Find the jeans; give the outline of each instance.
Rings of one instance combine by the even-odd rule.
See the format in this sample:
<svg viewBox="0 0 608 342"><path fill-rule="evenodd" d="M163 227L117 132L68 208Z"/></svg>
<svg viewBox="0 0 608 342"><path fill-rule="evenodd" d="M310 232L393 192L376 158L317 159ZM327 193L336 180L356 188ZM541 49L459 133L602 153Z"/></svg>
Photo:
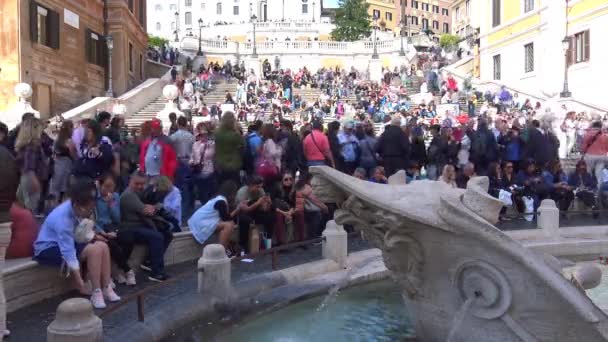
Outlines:
<svg viewBox="0 0 608 342"><path fill-rule="evenodd" d="M311 160L307 161L307 167L318 166L325 166L327 165L325 161L323 160Z"/></svg>
<svg viewBox="0 0 608 342"><path fill-rule="evenodd" d="M193 179L195 198L203 205L214 195L216 187L216 179L214 174L209 175L205 176L199 174L194 176Z"/></svg>
<svg viewBox="0 0 608 342"><path fill-rule="evenodd" d="M151 265L151 272L154 276L164 272L164 254L169 245L172 240L172 234L169 232L160 232L148 227L136 227L123 229L118 231L117 240L119 244L123 247L124 256L130 256L132 249L135 244L143 244L147 246L149 250L149 258Z"/></svg>
<svg viewBox="0 0 608 342"><path fill-rule="evenodd" d="M194 183L191 169L187 162L179 161L175 176L175 185L180 191L182 199L182 221L186 220L190 217L193 212L194 206L194 198L193 189Z"/></svg>
<svg viewBox="0 0 608 342"><path fill-rule="evenodd" d="M597 180L602 180L602 171L608 161L608 157L604 155L595 155L585 154L584 159L587 164L587 169L595 176ZM598 189L599 187L599 181L598 183Z"/></svg>

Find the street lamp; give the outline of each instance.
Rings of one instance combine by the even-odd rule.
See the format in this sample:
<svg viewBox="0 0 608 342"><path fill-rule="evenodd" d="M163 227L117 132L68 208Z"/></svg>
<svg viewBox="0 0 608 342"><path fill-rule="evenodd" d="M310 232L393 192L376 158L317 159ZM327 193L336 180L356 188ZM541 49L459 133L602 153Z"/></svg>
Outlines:
<svg viewBox="0 0 608 342"><path fill-rule="evenodd" d="M178 34L179 28L179 12L176 11L174 15L175 15L175 20L176 26L175 26L176 28L174 32L175 34L175 42L179 42Z"/></svg>
<svg viewBox="0 0 608 342"><path fill-rule="evenodd" d="M108 35L105 37L108 50L108 88L106 94L107 97L109 97L113 98L114 96L113 92L112 75L112 61L113 41L113 37L110 35Z"/></svg>
<svg viewBox="0 0 608 342"><path fill-rule="evenodd" d="M315 20L315 8L316 2L313 1L312 4L312 11L313 17L312 21L314 24Z"/></svg>
<svg viewBox="0 0 608 342"><path fill-rule="evenodd" d="M567 56L570 45L570 39L567 35L562 41L562 48L564 52L565 63L564 74L564 79L563 90L560 94L561 99L562 98L570 98L572 95L568 88L568 67L569 69L568 60L568 56Z"/></svg>
<svg viewBox="0 0 608 342"><path fill-rule="evenodd" d="M203 56L202 47L202 34L203 22L202 18L199 18L198 22L199 26L199 38L198 36L199 43L197 55L199 56Z"/></svg>
<svg viewBox="0 0 608 342"><path fill-rule="evenodd" d="M377 35L377 21L378 19L375 15L374 18L374 27L373 48L373 53L371 58L374 59L379 59L379 56L377 50L377 39L376 41Z"/></svg>
<svg viewBox="0 0 608 342"><path fill-rule="evenodd" d="M404 14L404 9L402 6L402 20L400 32L400 45L401 43L399 55L402 56L406 56L406 53L404 49L404 42L403 38L404 36L407 23L407 20L408 16Z"/></svg>
<svg viewBox="0 0 608 342"><path fill-rule="evenodd" d="M257 17L254 13L251 18L253 25L253 45L252 58L258 58L257 50L256 45L256 23Z"/></svg>

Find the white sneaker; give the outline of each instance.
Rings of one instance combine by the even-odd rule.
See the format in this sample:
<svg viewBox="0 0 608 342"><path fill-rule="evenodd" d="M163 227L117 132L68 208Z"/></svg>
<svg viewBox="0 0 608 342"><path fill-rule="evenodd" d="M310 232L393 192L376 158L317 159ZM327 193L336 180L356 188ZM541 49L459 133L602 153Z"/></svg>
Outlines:
<svg viewBox="0 0 608 342"><path fill-rule="evenodd" d="M136 279L135 274L133 270L131 270L126 273L126 285L131 286L135 286L136 284Z"/></svg>
<svg viewBox="0 0 608 342"><path fill-rule="evenodd" d="M117 288L116 287L116 285L112 279L110 279L110 281L109 286L113 289Z"/></svg>
<svg viewBox="0 0 608 342"><path fill-rule="evenodd" d="M106 303L105 303L101 289L95 289L92 294L90 299L92 306L96 309L105 309L106 307Z"/></svg>
<svg viewBox="0 0 608 342"><path fill-rule="evenodd" d="M103 292L103 297L109 301L112 302L117 302L121 300L121 298L114 292L113 288L109 285L108 286Z"/></svg>
<svg viewBox="0 0 608 342"><path fill-rule="evenodd" d="M121 285L126 283L127 281L124 274L123 273L119 273L116 277L116 282Z"/></svg>

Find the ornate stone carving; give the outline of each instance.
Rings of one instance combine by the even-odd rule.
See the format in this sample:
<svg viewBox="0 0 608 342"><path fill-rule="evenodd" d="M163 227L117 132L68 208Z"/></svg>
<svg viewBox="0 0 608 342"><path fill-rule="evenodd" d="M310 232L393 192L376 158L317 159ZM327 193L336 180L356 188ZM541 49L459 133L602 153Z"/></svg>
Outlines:
<svg viewBox="0 0 608 342"><path fill-rule="evenodd" d="M588 298L551 266L551 262L519 244L493 226L503 204L487 195L488 178L473 178L465 190L451 188L441 182L419 181L404 185L382 185L359 180L327 167L312 167L314 192L324 200L331 198L338 207L334 217L337 223L361 229L365 237L382 250L386 265L402 288L410 310L414 311L418 339L426 341L558 341L562 342L595 341L608 341L608 316L593 304Z"/></svg>

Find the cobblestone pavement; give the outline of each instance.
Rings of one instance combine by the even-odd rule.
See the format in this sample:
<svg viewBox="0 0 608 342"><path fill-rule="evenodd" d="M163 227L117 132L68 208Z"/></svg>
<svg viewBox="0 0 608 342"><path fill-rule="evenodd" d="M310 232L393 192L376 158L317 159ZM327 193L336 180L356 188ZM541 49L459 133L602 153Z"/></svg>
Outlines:
<svg viewBox="0 0 608 342"><path fill-rule="evenodd" d="M46 340L46 328L53 321L57 306L64 300L78 295L75 291L50 299L22 309L8 315L8 327L11 331L10 341L24 341L33 342ZM159 288L145 295L144 307L146 312L162 309L163 306L170 305L171 298L197 292L197 283L196 260L179 264L168 267L167 272L174 276L187 272L192 273L166 287ZM278 268L281 269L321 259L321 245L315 245L305 249L298 248L278 255ZM254 263L234 262L232 269L232 278L234 282L254 275L272 271L271 255L255 258ZM108 333L127 320L135 321L137 317L136 302L133 301L103 318L104 332ZM138 272L138 286L131 288L121 286L116 290L120 295L125 296L153 284L146 280L144 272ZM349 252L354 252L370 248L367 242L357 238L349 240Z"/></svg>

